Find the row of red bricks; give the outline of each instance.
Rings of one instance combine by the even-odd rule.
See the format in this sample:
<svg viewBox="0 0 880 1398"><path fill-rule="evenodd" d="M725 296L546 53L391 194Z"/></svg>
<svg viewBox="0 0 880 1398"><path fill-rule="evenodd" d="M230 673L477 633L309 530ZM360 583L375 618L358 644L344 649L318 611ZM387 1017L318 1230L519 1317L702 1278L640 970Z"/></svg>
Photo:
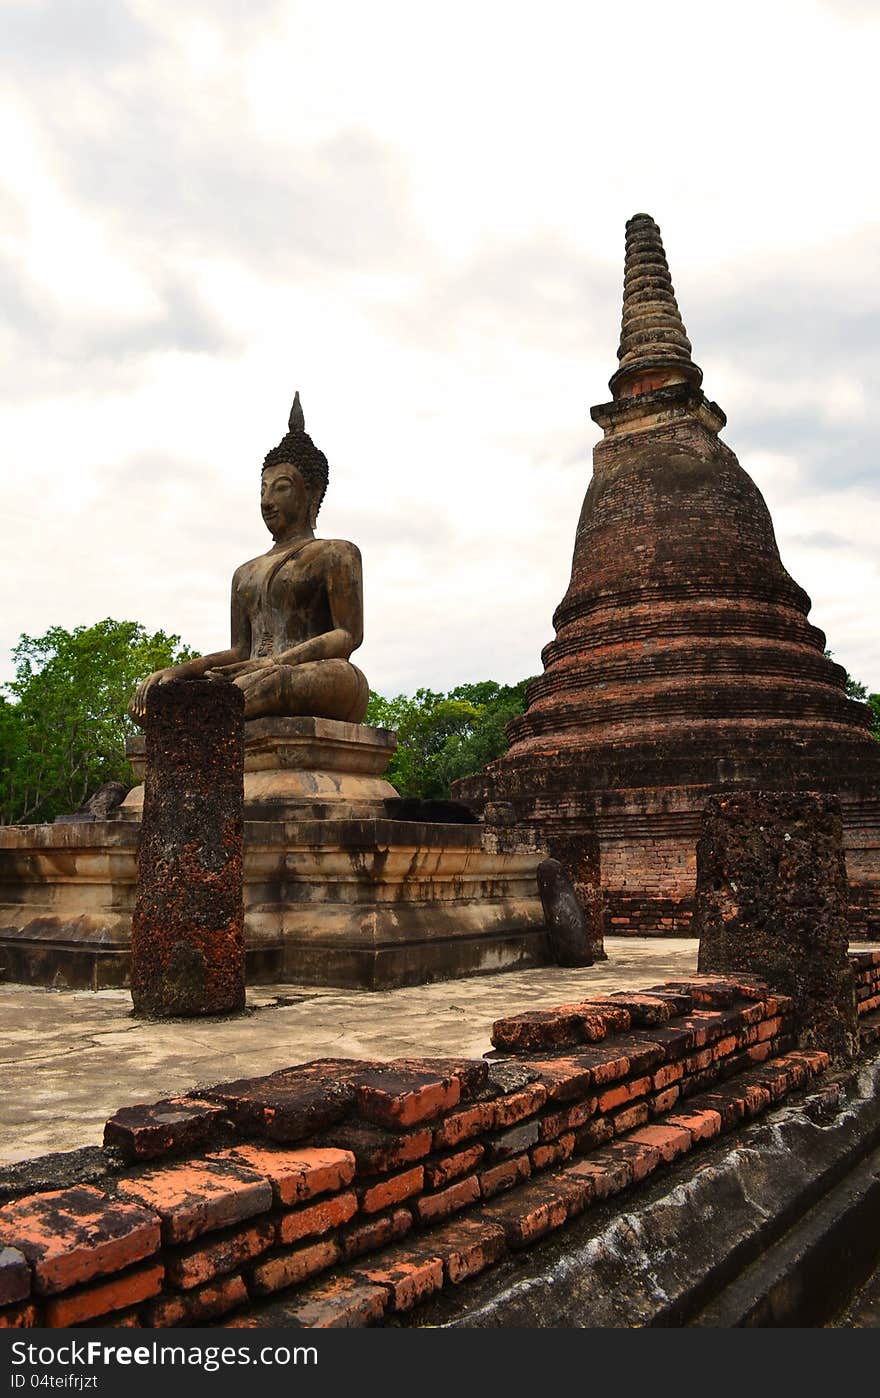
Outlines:
<svg viewBox="0 0 880 1398"><path fill-rule="evenodd" d="M860 1021L860 1037L863 1044L875 1043L878 1037L877 1026L872 1022L868 1023L868 1017L874 1018L880 1010L880 951L861 950L850 953L850 963L853 967L856 993L857 1009Z"/></svg>
<svg viewBox="0 0 880 1398"><path fill-rule="evenodd" d="M177 1165L167 1164L119 1178L114 1199L88 1187L30 1196L0 1210L0 1301L5 1302L5 1323L76 1324L152 1298L147 1317L150 1324L198 1323L210 1310L293 1285L326 1268L387 1244L415 1224L427 1228L532 1176L641 1127L685 1097L770 1056L778 1046L787 1004L755 987L704 979L634 997L625 995L498 1022L496 1040L516 1024L531 1049L564 1046L579 1034L594 1046L585 1051L493 1063L361 1065L358 1104L369 1118L343 1121L330 1133L332 1145L293 1152L241 1144ZM321 1121L319 1086L357 1076L358 1066L341 1060L214 1089L216 1100L165 1103L118 1114L108 1125L109 1140L127 1139L132 1156L162 1154L192 1143L218 1120L263 1128L262 1135L303 1126L302 1111ZM622 1030L645 1020L652 1028L642 1037ZM599 1048L603 1018L614 1041ZM248 1263L247 1281L240 1272L215 1280ZM211 1302L205 1287L223 1292Z"/></svg>

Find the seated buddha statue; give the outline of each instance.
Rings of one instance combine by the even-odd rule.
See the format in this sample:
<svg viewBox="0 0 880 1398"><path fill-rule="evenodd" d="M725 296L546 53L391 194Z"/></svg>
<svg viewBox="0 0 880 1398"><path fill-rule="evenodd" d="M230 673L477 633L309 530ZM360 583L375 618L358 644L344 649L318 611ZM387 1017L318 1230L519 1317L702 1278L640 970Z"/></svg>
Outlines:
<svg viewBox="0 0 880 1398"><path fill-rule="evenodd" d="M298 391L291 409L288 434L266 456L262 467L261 513L274 541L269 551L239 566L232 579L230 648L154 672L140 684L129 706L129 714L144 727L147 695L151 688L171 680L203 676L237 685L245 696L245 720L268 716L313 716L359 723L365 715L369 694L365 676L348 658L363 640L362 572L360 551L353 543L342 540L316 538L314 530L328 480L328 461L306 433Z"/></svg>

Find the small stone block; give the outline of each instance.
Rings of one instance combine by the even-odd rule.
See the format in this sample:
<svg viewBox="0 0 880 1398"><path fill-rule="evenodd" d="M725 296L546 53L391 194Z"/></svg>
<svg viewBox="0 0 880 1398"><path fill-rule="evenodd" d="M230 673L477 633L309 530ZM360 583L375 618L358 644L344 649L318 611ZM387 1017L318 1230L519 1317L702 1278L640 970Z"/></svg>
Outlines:
<svg viewBox="0 0 880 1398"><path fill-rule="evenodd" d="M376 1124L396 1129L418 1125L454 1108L459 1103L461 1092L461 1080L454 1076L442 1077L414 1070L396 1071L393 1064L369 1074L359 1075L357 1093L357 1109L361 1117Z"/></svg>
<svg viewBox="0 0 880 1398"><path fill-rule="evenodd" d="M425 1164L425 1187L431 1190L440 1189L452 1181L472 1172L480 1163L485 1153L483 1145L475 1144L459 1152Z"/></svg>
<svg viewBox="0 0 880 1398"><path fill-rule="evenodd" d="M457 1145L491 1128L494 1120L494 1102L483 1102L452 1113L441 1121L434 1129L433 1142L434 1150L443 1150Z"/></svg>
<svg viewBox="0 0 880 1398"><path fill-rule="evenodd" d="M393 1172L426 1156L432 1151L433 1135L430 1125L403 1134L359 1120L343 1122L330 1133L334 1144L354 1156L357 1174L369 1176Z"/></svg>
<svg viewBox="0 0 880 1398"><path fill-rule="evenodd" d="M492 1045L503 1051L518 1052L576 1044L584 1040L579 1015L552 1009L526 1012L497 1020L492 1026L491 1039Z"/></svg>
<svg viewBox="0 0 880 1398"><path fill-rule="evenodd" d="M355 1102L355 1086L345 1077L332 1077L330 1072L310 1071L311 1064L259 1078L242 1079L200 1091L197 1095L221 1104L237 1127L247 1133L261 1135L275 1141L297 1143L338 1122Z"/></svg>
<svg viewBox="0 0 880 1398"><path fill-rule="evenodd" d="M494 1125L496 1129L507 1127L533 1115L543 1106L547 1099L547 1089L543 1084L536 1082L519 1091L498 1099L494 1102Z"/></svg>
<svg viewBox="0 0 880 1398"><path fill-rule="evenodd" d="M629 995L624 992L616 992L610 997L612 1001L628 1011L633 1026L642 1027L665 1024L672 1016L674 1012L672 1004L666 999L649 995Z"/></svg>

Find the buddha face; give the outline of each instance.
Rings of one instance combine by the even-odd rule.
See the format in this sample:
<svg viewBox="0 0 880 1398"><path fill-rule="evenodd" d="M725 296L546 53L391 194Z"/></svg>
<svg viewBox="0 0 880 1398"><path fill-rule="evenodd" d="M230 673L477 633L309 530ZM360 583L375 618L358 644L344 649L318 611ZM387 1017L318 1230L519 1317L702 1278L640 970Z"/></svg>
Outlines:
<svg viewBox="0 0 880 1398"><path fill-rule="evenodd" d="M293 537L306 532L312 527L314 522L311 518L311 495L299 469L291 464L280 462L263 469L261 487L261 512L265 523L276 542L287 537Z"/></svg>

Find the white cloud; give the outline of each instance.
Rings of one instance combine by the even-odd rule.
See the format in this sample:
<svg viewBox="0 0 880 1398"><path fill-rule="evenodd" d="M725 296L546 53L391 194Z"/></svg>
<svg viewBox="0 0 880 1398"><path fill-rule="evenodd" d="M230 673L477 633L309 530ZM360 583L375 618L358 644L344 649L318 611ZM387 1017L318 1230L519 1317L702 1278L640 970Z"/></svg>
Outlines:
<svg viewBox="0 0 880 1398"><path fill-rule="evenodd" d="M10 579L0 611L0 670L19 633L120 615L179 632L194 646L213 649L225 636L230 572L266 542L256 503L259 461L283 433L293 387L302 389L307 425L332 462L321 528L359 542L366 564L367 637L361 661L374 687L388 691L534 673L567 581L574 532L596 435L587 407L606 398L616 345L625 218L644 207L658 218L706 390L729 412L727 439L767 493L785 564L814 597L814 617L844 665L880 690L880 577L870 523L877 510L877 204L872 169L877 28L864 6L747 0L733 11L701 4L495 3L275 3L151 0L8 0L0 12L0 39L11 58L0 88L5 160L0 198L0 422L5 513L1 543Z"/></svg>

